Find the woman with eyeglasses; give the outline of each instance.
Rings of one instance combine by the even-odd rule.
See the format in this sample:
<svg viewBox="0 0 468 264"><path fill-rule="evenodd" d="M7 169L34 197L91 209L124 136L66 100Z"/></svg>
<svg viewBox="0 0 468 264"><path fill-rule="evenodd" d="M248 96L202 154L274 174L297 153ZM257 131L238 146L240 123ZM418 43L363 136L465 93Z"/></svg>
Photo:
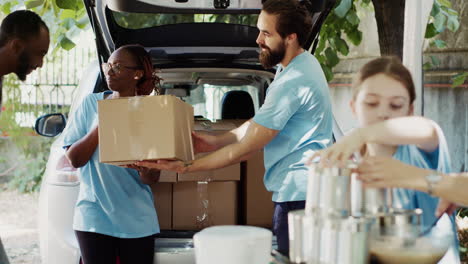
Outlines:
<svg viewBox="0 0 468 264"><path fill-rule="evenodd" d="M159 171L136 167L126 168L105 164L99 162L98 141L98 126L97 101L116 98L150 94L159 80L153 73L151 58L144 48L138 45L126 45L114 51L106 63L101 64L110 91L88 95L74 114L64 133L64 148L66 148L66 156L75 168L79 168L81 177L80 191L75 209L73 226L80 248L84 264L102 264L109 263L116 264L117 257L122 264L131 263L152 264L154 253L154 235L159 232L159 225L153 202L153 196L149 184L157 181L159 177Z"/></svg>

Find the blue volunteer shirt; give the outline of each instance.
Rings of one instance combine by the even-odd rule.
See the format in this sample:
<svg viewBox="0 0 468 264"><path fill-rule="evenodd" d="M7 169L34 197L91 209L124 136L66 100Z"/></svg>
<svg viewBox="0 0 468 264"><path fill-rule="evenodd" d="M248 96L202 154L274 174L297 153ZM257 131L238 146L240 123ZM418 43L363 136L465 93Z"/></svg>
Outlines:
<svg viewBox="0 0 468 264"><path fill-rule="evenodd" d="M99 150L97 147L90 161L79 169L81 177L80 190L74 213L73 229L80 231L93 232L121 238L137 238L152 235L159 232L159 224L153 202L153 196L149 186L141 182L138 172L134 170L106 164L99 162ZM104 93L89 94L76 111L71 121L64 132L64 147L70 146L85 136L97 123L97 101L104 99Z"/></svg>
<svg viewBox="0 0 468 264"><path fill-rule="evenodd" d="M295 57L284 69L280 64L273 81L268 88L265 102L253 118L254 122L273 130L279 130L278 134L264 149L265 176L264 181L266 188L273 193L272 200L276 202L297 201L306 200L308 169L304 163L313 152L327 147L332 141L332 118L331 102L327 82L320 65L314 56L306 51Z"/></svg>
<svg viewBox="0 0 468 264"><path fill-rule="evenodd" d="M420 168L431 169L446 173L450 173L450 157L447 144L445 138L441 129L434 123L437 128L439 140L439 146L435 151L428 153L420 149L413 145L400 145L393 157L394 158L403 162ZM425 226L431 225L436 219L435 213L439 200L437 197L433 197L426 193L407 189L394 189L394 203L396 207L407 209L414 209L419 208L423 210L422 219L422 224ZM439 264L455 264L460 263L458 245L458 240L455 219L455 213L449 216L445 214L437 223L438 228L444 232L448 232L452 231L454 235L452 244L448 251Z"/></svg>

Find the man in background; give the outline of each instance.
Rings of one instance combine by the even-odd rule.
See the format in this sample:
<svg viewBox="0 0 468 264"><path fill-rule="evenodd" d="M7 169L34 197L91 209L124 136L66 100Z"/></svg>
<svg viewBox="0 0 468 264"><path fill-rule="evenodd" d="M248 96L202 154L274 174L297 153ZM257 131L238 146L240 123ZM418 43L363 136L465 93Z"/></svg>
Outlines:
<svg viewBox="0 0 468 264"><path fill-rule="evenodd" d="M42 67L44 57L48 51L50 41L48 28L44 21L34 12L25 10L21 10L10 13L3 21L0 26L0 111L1 113L2 93L2 84L3 76L14 72L20 80L24 81L27 75L36 69ZM2 243L0 238L0 263L5 264L9 263Z"/></svg>

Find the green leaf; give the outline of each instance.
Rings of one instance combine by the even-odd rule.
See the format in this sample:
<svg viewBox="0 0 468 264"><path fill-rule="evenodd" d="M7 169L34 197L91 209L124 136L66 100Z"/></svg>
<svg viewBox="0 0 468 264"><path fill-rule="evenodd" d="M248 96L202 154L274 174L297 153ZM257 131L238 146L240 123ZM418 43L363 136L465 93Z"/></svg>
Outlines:
<svg viewBox="0 0 468 264"><path fill-rule="evenodd" d="M459 21L457 16L449 16L447 22L447 27L450 31L455 32L458 30L459 26L460 26Z"/></svg>
<svg viewBox="0 0 468 264"><path fill-rule="evenodd" d="M371 1L372 0L362 0L362 3L365 5L369 5Z"/></svg>
<svg viewBox="0 0 468 264"><path fill-rule="evenodd" d="M321 66L327 80L327 81L331 81L333 79L333 75L334 76L332 71L331 68L326 65L322 64L321 65Z"/></svg>
<svg viewBox="0 0 468 264"><path fill-rule="evenodd" d="M61 35L58 39L58 44L59 42L60 47L67 51L71 50L72 49L77 45L66 36L65 35Z"/></svg>
<svg viewBox="0 0 468 264"><path fill-rule="evenodd" d="M439 49L447 47L446 46L446 42L442 40L438 39L437 39L433 41L429 44L433 47L435 46L435 47L439 48Z"/></svg>
<svg viewBox="0 0 468 264"><path fill-rule="evenodd" d="M353 44L356 46L357 46L361 43L362 39L362 32L360 31L356 28L357 29L347 32L346 33L346 34L348 38L351 42Z"/></svg>
<svg viewBox="0 0 468 264"><path fill-rule="evenodd" d="M433 23L435 28L439 33L444 31L445 27L445 24L447 20L447 18L444 14L440 13L438 13L434 18L434 19Z"/></svg>
<svg viewBox="0 0 468 264"><path fill-rule="evenodd" d="M431 64L434 66L439 66L440 64L440 59L437 57L432 55L430 56L431 62Z"/></svg>
<svg viewBox="0 0 468 264"><path fill-rule="evenodd" d="M455 88L463 84L468 76L468 72L464 72L456 75L452 78L452 88Z"/></svg>
<svg viewBox="0 0 468 264"><path fill-rule="evenodd" d="M40 6L44 4L44 0L29 0L25 2L25 7L28 9L32 9Z"/></svg>
<svg viewBox="0 0 468 264"><path fill-rule="evenodd" d="M1 7L1 9L4 14L8 14L11 13L11 2L8 2L4 4Z"/></svg>
<svg viewBox="0 0 468 264"><path fill-rule="evenodd" d="M359 18L354 10L350 10L346 16L346 20L350 22L353 25L358 25L360 23L360 19Z"/></svg>
<svg viewBox="0 0 468 264"><path fill-rule="evenodd" d="M340 60L338 56L337 55L336 51L329 47L325 51L325 56L327 61L327 65L331 67L333 67L337 65L338 64Z"/></svg>
<svg viewBox="0 0 468 264"><path fill-rule="evenodd" d="M434 2L434 3L431 10L430 16L435 17L439 12L440 14L440 5L436 2Z"/></svg>
<svg viewBox="0 0 468 264"><path fill-rule="evenodd" d="M69 9L63 9L61 13L60 12L60 17L58 17L62 20L64 20L68 18L75 18L77 13L73 10Z"/></svg>
<svg viewBox="0 0 468 264"><path fill-rule="evenodd" d="M446 7L451 8L452 6L451 2L448 0L436 0L439 4Z"/></svg>
<svg viewBox="0 0 468 264"><path fill-rule="evenodd" d="M322 38L322 36L319 40L319 42L317 46L317 48L315 52L316 54L317 52L317 54L322 52L325 49L326 45L326 38Z"/></svg>
<svg viewBox="0 0 468 264"><path fill-rule="evenodd" d="M77 1L78 0L55 0L57 6L62 9L70 9L74 10L76 9L78 4Z"/></svg>
<svg viewBox="0 0 468 264"><path fill-rule="evenodd" d="M83 17L77 21L74 22L76 22L76 26L81 29L85 29L89 24L89 20L87 16L85 16Z"/></svg>
<svg viewBox="0 0 468 264"><path fill-rule="evenodd" d="M69 30L74 27L76 23L74 19L70 18L65 18L67 19L63 20L62 25L66 30Z"/></svg>
<svg viewBox="0 0 468 264"><path fill-rule="evenodd" d="M423 64L423 70L426 71L432 69L432 64L429 62L427 62Z"/></svg>
<svg viewBox="0 0 468 264"><path fill-rule="evenodd" d="M336 49L343 55L346 56L349 54L349 47L346 42L342 39L338 37L334 39Z"/></svg>
<svg viewBox="0 0 468 264"><path fill-rule="evenodd" d="M346 14L350 9L352 4L352 0L341 0L341 1L338 6L334 9L334 12L338 17L343 18L344 18Z"/></svg>
<svg viewBox="0 0 468 264"><path fill-rule="evenodd" d="M436 30L436 29L433 23L430 23L429 25L428 23L425 34L425 38L432 38L440 33Z"/></svg>

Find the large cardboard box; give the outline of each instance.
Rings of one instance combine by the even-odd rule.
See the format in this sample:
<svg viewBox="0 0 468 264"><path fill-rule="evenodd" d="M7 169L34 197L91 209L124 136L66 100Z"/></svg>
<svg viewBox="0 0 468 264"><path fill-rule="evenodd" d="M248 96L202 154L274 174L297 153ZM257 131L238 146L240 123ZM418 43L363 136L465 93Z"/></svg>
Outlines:
<svg viewBox="0 0 468 264"><path fill-rule="evenodd" d="M100 162L117 165L128 164L140 160L172 159L187 160L194 160L191 133L194 125L193 116L193 107L172 95L162 95L160 96L141 96L98 101L99 123L99 146Z"/></svg>
<svg viewBox="0 0 468 264"><path fill-rule="evenodd" d="M155 207L158 218L159 225L161 230L172 230L172 198L173 198L172 194L173 184L171 183L163 183L159 182L151 185L151 189L153 193Z"/></svg>
<svg viewBox="0 0 468 264"><path fill-rule="evenodd" d="M181 182L174 184L173 193L173 230L200 230L206 227L214 225L233 225L237 224L238 201L237 198L237 182L233 181L225 182L211 182L207 183L187 182Z"/></svg>
<svg viewBox="0 0 468 264"><path fill-rule="evenodd" d="M274 205L272 201L272 193L266 190L263 180L265 171L264 164L263 150L253 155L246 161L242 167L241 191L242 195L241 199L243 211L242 210L243 221L247 225L257 226L261 227L270 228L272 227L272 219L274 211Z"/></svg>

